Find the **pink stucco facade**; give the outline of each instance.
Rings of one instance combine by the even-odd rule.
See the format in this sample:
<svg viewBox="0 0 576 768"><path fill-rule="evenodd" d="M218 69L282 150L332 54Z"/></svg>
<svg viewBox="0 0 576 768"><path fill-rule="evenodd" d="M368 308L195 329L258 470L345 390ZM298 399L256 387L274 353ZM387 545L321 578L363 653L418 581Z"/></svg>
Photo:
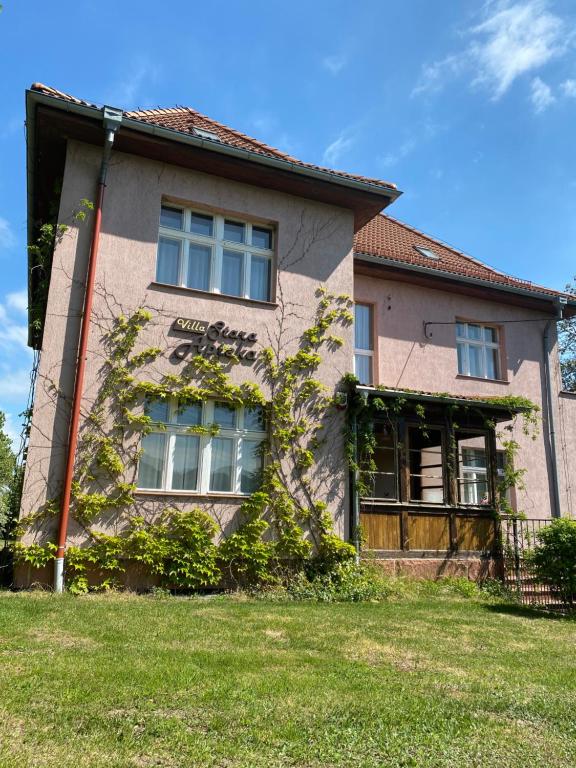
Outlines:
<svg viewBox="0 0 576 768"><path fill-rule="evenodd" d="M138 349L160 347L164 352L145 373L146 380L159 381L164 374L175 373L182 365L171 356L175 348L185 340L171 332L172 320L182 316L223 322L230 327L257 333L256 350L269 345L276 337L283 307L291 318L280 339L287 352L296 352L299 335L314 322L319 285L339 294L353 295L352 214L344 209L116 153L109 172L96 279L96 288L82 407L83 419L88 415L101 383L103 356L103 334L119 314L127 316L144 306L153 316L140 338ZM271 302L256 302L156 284L155 280L160 206L163 199L273 226L275 233L276 284ZM89 227L87 223L73 224L55 250L22 504L22 515L32 514L61 493L82 297L81 281L86 271ZM336 531L345 537L349 509L343 447L343 414L335 413L326 427L327 442L320 451L314 481L319 494L328 500ZM100 155L97 149L71 142L68 149L59 221L71 221L74 208L82 198L92 199ZM140 492L136 498L139 512L152 518L162 502L181 508L201 507L211 512L224 534L235 527L234 514L243 499L229 495L200 496L184 492L175 494ZM343 375L352 369L352 326L339 329L343 344L325 356L317 375L332 393ZM267 393L257 366L241 363L229 369L232 382L257 381ZM34 525L23 541L43 541L54 535L54 519ZM85 538L81 528L72 524L69 539L78 544ZM105 530L117 531L123 522L113 516L106 519Z"/></svg>
<svg viewBox="0 0 576 768"><path fill-rule="evenodd" d="M452 291L444 291L398 281L355 275L355 300L374 305L376 349L376 384L395 388L465 396L496 397L519 394L537 404L544 411L544 371L542 334L548 318L536 311L508 305L503 301L492 301L475 298ZM512 434L520 446L516 467L526 468L524 488L515 489L516 509L530 517L545 518L551 515L550 455L547 423L541 421L536 438L523 432L522 419L518 417ZM497 325L500 329L502 380L494 381L458 375L455 323L456 319ZM573 478L576 472L576 460L573 448L576 435L576 396L561 393L562 387L555 341L552 353L553 398L556 419L558 462L563 514L572 514L574 501ZM504 431L507 440L511 433Z"/></svg>
<svg viewBox="0 0 576 768"><path fill-rule="evenodd" d="M146 371L146 380L158 381L179 369L172 352L184 340L171 330L176 317L199 318L257 334L256 351L273 343L283 322L281 342L288 351L295 351L302 332L313 323L319 286L373 306L375 322L375 384L398 389L481 397L523 395L542 407L544 394L543 320L536 311L507 303L504 291L498 300L475 298L453 289L432 288L391 277L368 277L354 272L354 218L352 210L115 151L109 171L96 276L96 289L81 410L83 424L101 387L105 334L119 314L128 316L142 306L152 314L135 350L158 346L163 352ZM102 151L83 143L69 140L58 221L72 225L55 249L22 502L22 516L36 513L61 494L68 438L68 428L89 247L91 221L75 223L72 215L80 199L92 199ZM274 275L271 301L257 302L155 283L161 201L266 225L274 230ZM326 502L338 535L349 538L351 505L344 449L344 412L334 412L325 426L325 442L319 447L313 481L318 498ZM551 462L547 422L543 423L535 440L523 433L520 417L513 433L520 446L517 466L526 468L525 487L515 491L515 509L533 518L549 517L552 511ZM457 319L500 326L501 381L489 381L458 375L455 324ZM576 396L562 393L555 345L552 354L553 397L557 434L557 455L563 515L574 514L575 495ZM237 526L237 511L244 498L230 494L199 495L186 492L137 492L136 510L151 520L165 503L183 509L199 507L212 514L224 536ZM338 329L343 343L324 355L318 374L330 394L336 391L343 376L353 371L354 333L350 326ZM24 536L24 544L54 539L56 517L38 519ZM244 362L229 368L233 382L255 381L267 389L257 364ZM111 512L100 521L101 530L120 532L126 520ZM83 529L72 521L68 542L82 545L86 538ZM132 483L134 470L123 479Z"/></svg>

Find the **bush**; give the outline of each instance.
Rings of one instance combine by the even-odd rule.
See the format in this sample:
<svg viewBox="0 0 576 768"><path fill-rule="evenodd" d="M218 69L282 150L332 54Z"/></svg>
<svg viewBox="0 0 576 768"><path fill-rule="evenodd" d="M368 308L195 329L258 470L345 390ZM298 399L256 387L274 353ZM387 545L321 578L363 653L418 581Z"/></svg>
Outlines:
<svg viewBox="0 0 576 768"><path fill-rule="evenodd" d="M396 581L385 577L376 567L364 564L357 564L352 560L348 560L335 565L331 571L316 574L309 579L302 571L286 582L284 590L284 597L292 600L325 602L329 603L338 602L361 602L366 601L377 602L385 600L397 592Z"/></svg>
<svg viewBox="0 0 576 768"><path fill-rule="evenodd" d="M537 544L528 556L527 561L537 579L549 586L552 592L557 595L568 606L573 607L576 601L576 521L568 519L556 519L536 533Z"/></svg>
<svg viewBox="0 0 576 768"><path fill-rule="evenodd" d="M356 550L354 546L348 542L333 534L325 534L321 539L317 554L313 557L308 565L308 575L312 577L317 574L331 574L339 565L353 562L356 557Z"/></svg>

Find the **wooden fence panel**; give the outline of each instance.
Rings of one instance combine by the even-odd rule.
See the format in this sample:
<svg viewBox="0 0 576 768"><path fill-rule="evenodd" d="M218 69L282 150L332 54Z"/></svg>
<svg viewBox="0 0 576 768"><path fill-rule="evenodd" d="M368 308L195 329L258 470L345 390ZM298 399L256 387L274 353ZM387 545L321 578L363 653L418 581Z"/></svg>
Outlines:
<svg viewBox="0 0 576 768"><path fill-rule="evenodd" d="M449 519L447 515L431 515L418 514L409 516L409 546L411 550L446 550L450 549Z"/></svg>
<svg viewBox="0 0 576 768"><path fill-rule="evenodd" d="M400 514L379 514L362 513L360 516L360 522L366 541L365 545L367 549L389 550L394 551L402 549L401 542Z"/></svg>
<svg viewBox="0 0 576 768"><path fill-rule="evenodd" d="M470 517L463 517L457 516L456 523L458 549L465 551L493 551L495 547L495 522L492 518Z"/></svg>

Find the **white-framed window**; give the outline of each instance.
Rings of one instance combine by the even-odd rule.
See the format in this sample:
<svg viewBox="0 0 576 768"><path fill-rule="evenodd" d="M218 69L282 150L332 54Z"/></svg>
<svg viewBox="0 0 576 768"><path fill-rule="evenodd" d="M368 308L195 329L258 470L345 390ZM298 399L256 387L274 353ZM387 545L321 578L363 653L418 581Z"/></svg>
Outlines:
<svg viewBox="0 0 576 768"><path fill-rule="evenodd" d="M354 373L362 385L372 385L374 380L373 371L374 350L373 327L373 306L368 304L355 303L355 319L354 323L355 337L354 362Z"/></svg>
<svg viewBox="0 0 576 768"><path fill-rule="evenodd" d="M269 227L221 215L184 208L166 203L161 206L156 273L156 282L260 301L270 301L272 292L273 254L273 229Z"/></svg>
<svg viewBox="0 0 576 768"><path fill-rule="evenodd" d="M495 380L501 378L500 363L500 347L499 330L495 327L466 322L456 322L458 367L459 374Z"/></svg>
<svg viewBox="0 0 576 768"><path fill-rule="evenodd" d="M481 448L462 447L460 457L459 485L460 489L460 503L470 505L486 505L491 503L489 489L487 459L487 451ZM499 483L504 478L505 460L505 451L496 451L497 474ZM508 489L506 495L510 502Z"/></svg>
<svg viewBox="0 0 576 768"><path fill-rule="evenodd" d="M139 490L157 490L203 494L251 494L260 487L263 464L263 444L266 438L265 416L262 407L251 409L243 407L235 408L225 403L214 401L181 406L175 399L165 400L148 400L144 411L153 421L152 431L142 437L137 486ZM205 428L217 425L217 434L199 434L197 428Z"/></svg>

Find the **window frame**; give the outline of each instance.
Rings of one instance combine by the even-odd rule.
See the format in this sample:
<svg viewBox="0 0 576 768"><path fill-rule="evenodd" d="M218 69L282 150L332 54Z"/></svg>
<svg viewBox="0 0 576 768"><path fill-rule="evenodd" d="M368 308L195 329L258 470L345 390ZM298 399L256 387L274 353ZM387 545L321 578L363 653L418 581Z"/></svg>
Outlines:
<svg viewBox="0 0 576 768"><path fill-rule="evenodd" d="M498 324L480 323L469 319L457 318L455 322L456 329L457 375L490 381L503 381L503 361L502 357L503 345L502 328ZM481 349L482 375L478 375L470 372L470 361L469 350L471 346ZM467 335L461 337L458 326L478 326L481 330L481 339L472 339ZM487 349L496 350L496 369L494 377L487 375ZM484 332L487 328L494 331L496 336L496 342L485 341ZM460 358L458 353L461 346L463 350L464 371L460 371Z"/></svg>
<svg viewBox="0 0 576 768"><path fill-rule="evenodd" d="M235 429L220 427L216 435L194 433L192 425L178 424L176 420L179 406L177 398L171 398L167 400L168 410L168 422L154 422L148 434L159 434L166 435L162 469L161 487L151 488L139 485L139 463L136 476L137 492L141 493L195 496L248 496L254 491L246 492L241 491L243 449L246 442L258 441L262 444L268 439L266 420L262 431L245 429L245 415L247 409L243 406L235 407L236 419ZM179 434L199 439L197 481L195 489L172 489L176 438ZM233 443L232 462L232 489L228 491L214 491L210 489L210 480L212 465L212 442L216 438L232 439ZM199 426L205 428L214 424L214 407L222 401L210 400L199 404L201 408L201 418Z"/></svg>
<svg viewBox="0 0 576 768"><path fill-rule="evenodd" d="M369 322L371 349L365 348L360 348L356 347L356 338L354 335L354 366L353 364L354 375L359 379L356 362L357 356L369 358L370 364L370 382L359 382L365 386L374 386L376 382L375 369L375 361L376 357L375 352L375 342L376 338L375 329L375 305L368 302L354 300L354 314L356 311L356 307L361 306L367 308L369 312ZM354 334L356 333L355 329L356 325L356 314L354 320Z"/></svg>
<svg viewBox="0 0 576 768"><path fill-rule="evenodd" d="M257 302L271 303L274 299L275 251L276 233L275 228L269 224L246 219L232 214L228 215L194 206L187 207L165 200L161 202L158 232L158 240L155 267L155 281L159 284ZM159 253L161 237L180 241L180 251L178 259L178 283L167 283L158 279ZM210 269L207 289L189 286L187 282L190 260L190 244L198 245L210 248ZM222 292L222 269L225 250L241 254L241 285L239 294L230 294ZM268 263L268 285L267 298L254 298L250 296L253 258L264 258ZM193 214L212 217L212 236L191 232L191 223ZM181 211L182 215L182 226L180 229L161 225L161 218L163 207ZM224 239L225 221L244 225L244 243ZM271 247L267 249L252 245L252 228L269 230L271 238Z"/></svg>

